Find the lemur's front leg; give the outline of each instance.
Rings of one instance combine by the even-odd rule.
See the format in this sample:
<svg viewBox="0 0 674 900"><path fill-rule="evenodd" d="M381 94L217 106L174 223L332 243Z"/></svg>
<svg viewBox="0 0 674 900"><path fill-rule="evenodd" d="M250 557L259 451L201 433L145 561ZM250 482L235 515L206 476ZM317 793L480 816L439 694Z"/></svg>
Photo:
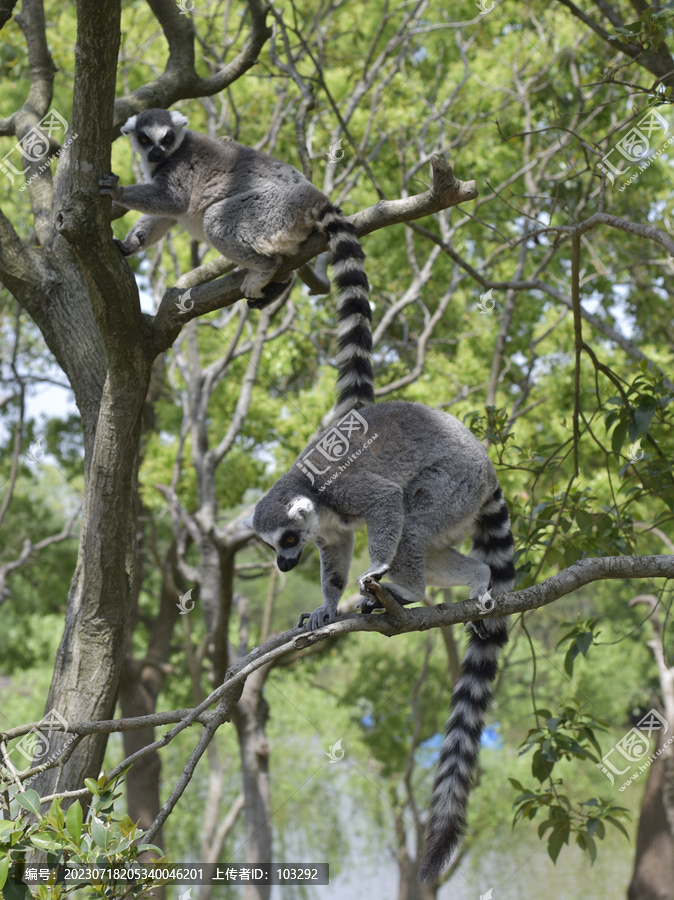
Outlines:
<svg viewBox="0 0 674 900"><path fill-rule="evenodd" d="M307 629L312 631L335 621L337 606L348 581L349 568L353 552L354 540L353 532L345 530L339 534L339 538L328 543L320 539L315 540L319 549L321 569L321 587L324 603L311 614L303 613L298 624L300 627L308 619Z"/></svg>
<svg viewBox="0 0 674 900"><path fill-rule="evenodd" d="M158 215L147 212L131 227L124 241L113 238L120 251L125 257L146 249L160 240L175 223L175 219L170 217ZM120 187L118 175L111 174L102 176L99 180L99 189L102 194L109 195L115 203L126 208L140 209L129 203L129 189ZM135 188L149 188L152 193L151 198L147 203L156 206L156 200L152 202L154 196L153 185L136 185Z"/></svg>

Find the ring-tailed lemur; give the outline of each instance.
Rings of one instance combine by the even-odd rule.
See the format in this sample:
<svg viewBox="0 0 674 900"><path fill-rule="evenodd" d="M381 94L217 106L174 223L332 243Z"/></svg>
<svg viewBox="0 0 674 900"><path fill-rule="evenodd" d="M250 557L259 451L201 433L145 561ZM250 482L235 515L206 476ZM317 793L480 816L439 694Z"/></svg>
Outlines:
<svg viewBox="0 0 674 900"><path fill-rule="evenodd" d="M360 390L364 402L372 402L372 378L369 354L371 346L369 320L371 316L363 253L353 227L323 193L292 166L234 141L219 142L185 128L189 120L178 112L152 108L128 119L121 130L140 157L144 183L120 188L117 175L103 175L99 180L100 191L122 206L144 214L130 230L124 241L115 241L125 256L141 251L158 241L177 222L195 238L209 243L223 255L248 271L241 287L251 306L261 308L289 288L291 278L278 283L273 280L284 255L293 255L316 227L326 234L339 295L340 341L352 347L362 346L360 367L350 369L349 395Z"/></svg>
<svg viewBox="0 0 674 900"><path fill-rule="evenodd" d="M474 435L452 415L415 403L395 401L355 408L308 445L291 468L258 503L250 523L261 539L275 550L279 569L285 572L297 566L305 546L312 541L319 547L323 604L308 617L308 628L312 630L335 621L338 602L347 583L354 542L353 529L366 524L371 568L359 578L362 611L369 612L379 604L367 590L367 579L389 577L384 586L402 604L424 600L426 586L469 586L471 598L481 598L486 608L493 598L510 591L514 583L513 542L507 506L488 455ZM467 804L500 648L507 642L507 624L504 618L489 618L473 624L460 678L453 691L451 712L438 763L420 877L430 881L438 877L465 830ZM454 549L468 533L472 535L471 557Z"/></svg>

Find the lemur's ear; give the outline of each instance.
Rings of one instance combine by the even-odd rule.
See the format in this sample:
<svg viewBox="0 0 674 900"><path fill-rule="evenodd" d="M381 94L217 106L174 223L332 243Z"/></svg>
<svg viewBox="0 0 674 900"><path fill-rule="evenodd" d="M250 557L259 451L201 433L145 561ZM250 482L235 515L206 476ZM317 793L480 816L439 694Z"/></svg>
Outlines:
<svg viewBox="0 0 674 900"><path fill-rule="evenodd" d="M291 520L299 522L306 520L310 513L314 511L315 507L312 501L306 497L298 497L293 501L288 509L288 516Z"/></svg>
<svg viewBox="0 0 674 900"><path fill-rule="evenodd" d="M170 113L173 124L176 128L186 127L189 120L184 115L177 111L171 111Z"/></svg>
<svg viewBox="0 0 674 900"><path fill-rule="evenodd" d="M137 116L135 115L130 117L120 129L123 135L127 136L135 131L136 127Z"/></svg>

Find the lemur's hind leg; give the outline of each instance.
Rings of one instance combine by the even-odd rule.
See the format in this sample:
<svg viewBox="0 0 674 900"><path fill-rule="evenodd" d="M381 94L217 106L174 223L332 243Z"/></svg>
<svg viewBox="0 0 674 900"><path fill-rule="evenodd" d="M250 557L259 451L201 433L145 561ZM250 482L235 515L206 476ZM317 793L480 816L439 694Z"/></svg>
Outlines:
<svg viewBox="0 0 674 900"><path fill-rule="evenodd" d="M480 600L486 612L493 609L494 603L490 593L491 571L490 567L482 561L466 556L451 548L442 549L432 548L426 554L426 577L429 584L440 587L465 586L469 588L469 598ZM469 623L478 636L486 638L488 630L481 620Z"/></svg>
<svg viewBox="0 0 674 900"><path fill-rule="evenodd" d="M434 548L427 549L425 563L425 576L428 584L439 587L467 586L470 590L469 599L478 599L488 592L490 584L491 572L489 567L486 563L460 553L452 548Z"/></svg>
<svg viewBox="0 0 674 900"><path fill-rule="evenodd" d="M264 221L264 210L260 203L260 199L255 191L247 191L212 204L205 212L203 222L203 230L207 239L222 255L248 270L243 280L241 291L247 299L269 301L276 298L264 295L264 288L272 282L281 262L281 255L269 248L269 253L260 251L255 240L259 238L260 222ZM283 291L280 287L276 296Z"/></svg>
<svg viewBox="0 0 674 900"><path fill-rule="evenodd" d="M123 241L113 237L114 242L125 257L146 249L160 240L175 223L175 219L149 215L143 215L131 228Z"/></svg>

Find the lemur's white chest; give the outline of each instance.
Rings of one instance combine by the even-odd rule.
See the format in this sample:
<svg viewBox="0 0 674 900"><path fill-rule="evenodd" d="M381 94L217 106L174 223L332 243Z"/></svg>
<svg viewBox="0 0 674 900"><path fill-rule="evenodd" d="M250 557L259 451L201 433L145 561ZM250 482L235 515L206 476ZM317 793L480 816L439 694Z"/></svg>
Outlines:
<svg viewBox="0 0 674 900"><path fill-rule="evenodd" d="M354 516L353 517L335 513L334 511L324 507L319 507L319 529L318 538L325 544L339 542L339 536L345 532L354 530L366 524L365 521Z"/></svg>

